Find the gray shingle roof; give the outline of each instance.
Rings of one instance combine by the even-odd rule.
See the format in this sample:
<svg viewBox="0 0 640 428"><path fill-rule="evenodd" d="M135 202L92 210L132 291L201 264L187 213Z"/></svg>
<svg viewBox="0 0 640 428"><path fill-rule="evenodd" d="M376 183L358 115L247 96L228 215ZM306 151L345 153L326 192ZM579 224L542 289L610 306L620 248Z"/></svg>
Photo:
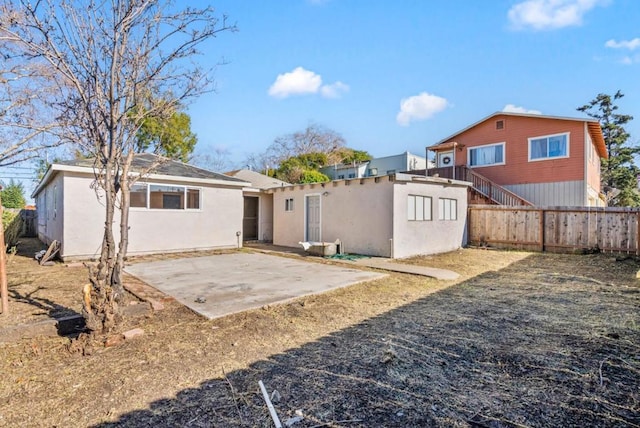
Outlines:
<svg viewBox="0 0 640 428"><path fill-rule="evenodd" d="M238 170L227 172L225 174L242 180L251 183L253 187L254 187L262 190L277 187L287 186L291 184L280 180L251 170L244 169Z"/></svg>
<svg viewBox="0 0 640 428"><path fill-rule="evenodd" d="M234 182L240 182L247 181L197 167L149 153L141 153L135 155L132 163L132 170L137 172L144 171L156 165L150 172L154 174L191 178L206 179L213 179ZM91 168L94 166L94 159L77 159L75 160L55 162L62 165L75 166Z"/></svg>

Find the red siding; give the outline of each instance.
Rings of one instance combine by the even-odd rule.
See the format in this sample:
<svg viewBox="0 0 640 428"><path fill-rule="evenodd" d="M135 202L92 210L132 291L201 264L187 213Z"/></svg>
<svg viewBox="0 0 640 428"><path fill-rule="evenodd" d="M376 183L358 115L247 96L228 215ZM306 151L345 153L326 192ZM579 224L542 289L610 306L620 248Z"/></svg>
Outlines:
<svg viewBox="0 0 640 428"><path fill-rule="evenodd" d="M472 147L501 142L505 142L505 165L482 167L474 168L477 172L501 185L584 180L585 176L584 169L585 165L584 156L585 127L582 121L496 115L451 139L459 144L456 154L456 165L467 165L467 149ZM569 158L528 162L528 138L556 134L569 132ZM500 120L504 121L504 129L496 130L496 122Z"/></svg>

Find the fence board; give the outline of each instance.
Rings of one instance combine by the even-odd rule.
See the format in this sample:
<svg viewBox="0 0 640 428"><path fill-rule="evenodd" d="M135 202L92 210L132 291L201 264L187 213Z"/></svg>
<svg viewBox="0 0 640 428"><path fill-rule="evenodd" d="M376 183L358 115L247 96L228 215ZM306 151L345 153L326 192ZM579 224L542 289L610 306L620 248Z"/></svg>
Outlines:
<svg viewBox="0 0 640 428"><path fill-rule="evenodd" d="M505 248L562 252L591 251L618 252L640 255L639 243L640 225L640 210L627 208L550 207L510 207L491 205L469 205L469 243L473 245L488 245L501 248Z"/></svg>

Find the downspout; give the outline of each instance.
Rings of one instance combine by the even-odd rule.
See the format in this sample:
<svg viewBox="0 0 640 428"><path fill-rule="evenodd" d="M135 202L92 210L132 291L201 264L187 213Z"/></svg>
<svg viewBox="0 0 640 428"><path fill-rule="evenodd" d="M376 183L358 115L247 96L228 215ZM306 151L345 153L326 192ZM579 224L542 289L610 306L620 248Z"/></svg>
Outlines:
<svg viewBox="0 0 640 428"><path fill-rule="evenodd" d="M583 123L584 131L584 142L583 144L584 148L583 159L584 167L583 198L583 204L589 207L589 200L588 193L589 185L588 181L589 177L588 170L589 166L588 161L588 154L590 150L589 144L589 140L588 127L586 122ZM567 149L570 154L570 147L567 147Z"/></svg>

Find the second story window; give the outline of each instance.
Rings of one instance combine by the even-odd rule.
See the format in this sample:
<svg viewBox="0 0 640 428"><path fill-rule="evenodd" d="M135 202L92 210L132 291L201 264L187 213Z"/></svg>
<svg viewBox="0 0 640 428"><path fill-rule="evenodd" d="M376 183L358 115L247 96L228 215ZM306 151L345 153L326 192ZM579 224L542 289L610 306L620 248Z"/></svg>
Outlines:
<svg viewBox="0 0 640 428"><path fill-rule="evenodd" d="M560 134L529 138L529 161L550 159L553 158L561 158L569 156L569 133Z"/></svg>
<svg viewBox="0 0 640 428"><path fill-rule="evenodd" d="M504 147L504 143L493 144L468 148L468 162L469 166L474 167L497 165L501 165L505 164Z"/></svg>

